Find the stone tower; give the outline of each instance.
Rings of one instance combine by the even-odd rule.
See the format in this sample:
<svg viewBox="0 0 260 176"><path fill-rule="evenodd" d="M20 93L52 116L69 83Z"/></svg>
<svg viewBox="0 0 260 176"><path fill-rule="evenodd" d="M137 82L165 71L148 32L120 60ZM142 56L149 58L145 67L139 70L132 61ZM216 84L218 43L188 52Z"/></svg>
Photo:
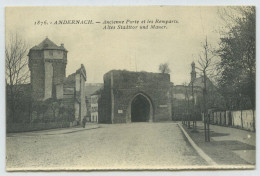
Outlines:
<svg viewBox="0 0 260 176"><path fill-rule="evenodd" d="M45 100L49 98L55 98L59 99L63 98L63 83L65 79L66 75L67 53L68 51L65 49L63 44L58 46L47 38L39 44L30 49L28 56L29 56L29 60L30 78L32 89L32 96L34 100Z"/></svg>
<svg viewBox="0 0 260 176"><path fill-rule="evenodd" d="M191 76L191 82L193 82L196 78L196 76L195 65L194 60L191 65L192 69L191 74L190 72Z"/></svg>

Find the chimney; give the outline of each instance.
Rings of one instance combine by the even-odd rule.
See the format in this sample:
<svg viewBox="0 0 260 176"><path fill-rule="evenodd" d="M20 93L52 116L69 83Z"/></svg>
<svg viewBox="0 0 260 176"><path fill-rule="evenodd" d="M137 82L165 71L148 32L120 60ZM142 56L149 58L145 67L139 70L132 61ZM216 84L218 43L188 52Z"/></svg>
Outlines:
<svg viewBox="0 0 260 176"><path fill-rule="evenodd" d="M64 47L64 45L65 44L61 43L61 47Z"/></svg>

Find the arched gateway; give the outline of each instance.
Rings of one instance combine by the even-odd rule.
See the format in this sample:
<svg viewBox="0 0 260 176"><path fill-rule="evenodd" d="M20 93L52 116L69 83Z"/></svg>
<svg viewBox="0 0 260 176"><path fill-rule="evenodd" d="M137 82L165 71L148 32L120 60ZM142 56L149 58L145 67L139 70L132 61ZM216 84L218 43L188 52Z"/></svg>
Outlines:
<svg viewBox="0 0 260 176"><path fill-rule="evenodd" d="M129 104L128 111L128 115L129 115L128 119L130 119L127 121L134 122L152 122L153 120L153 106L151 101L149 97L142 93L137 93L132 99Z"/></svg>

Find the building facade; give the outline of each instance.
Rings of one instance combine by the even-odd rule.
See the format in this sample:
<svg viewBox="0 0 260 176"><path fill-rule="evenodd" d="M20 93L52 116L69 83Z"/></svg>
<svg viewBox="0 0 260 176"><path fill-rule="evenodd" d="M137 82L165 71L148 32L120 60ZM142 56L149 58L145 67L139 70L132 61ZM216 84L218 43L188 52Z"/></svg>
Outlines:
<svg viewBox="0 0 260 176"><path fill-rule="evenodd" d="M64 93L63 94L63 98L62 100L63 102L67 107L70 106L70 109L74 109L74 117L76 121L76 122L80 123L82 120L87 114L87 108L85 96L85 83L87 78L86 75L86 71L84 65L80 65L82 66L74 73L68 76L65 80L63 86Z"/></svg>
<svg viewBox="0 0 260 176"><path fill-rule="evenodd" d="M98 95L93 94L95 95L91 95L91 122L95 122L98 123L98 103L100 96L101 95L96 94Z"/></svg>
<svg viewBox="0 0 260 176"><path fill-rule="evenodd" d="M92 104L91 100L91 96L93 95L96 95L97 92L100 98L100 94L99 90L103 88L103 83L86 83L85 87L86 107L87 105L87 121L91 122L93 118L92 117L91 112L92 114L91 102ZM94 106L96 106L95 104Z"/></svg>
<svg viewBox="0 0 260 176"><path fill-rule="evenodd" d="M104 89L101 93L101 96L99 106L99 122L104 123L118 123L141 122L150 122L167 121L171 120L171 90L170 75L168 74L157 73L139 72L133 72L122 70L112 70L104 75Z"/></svg>

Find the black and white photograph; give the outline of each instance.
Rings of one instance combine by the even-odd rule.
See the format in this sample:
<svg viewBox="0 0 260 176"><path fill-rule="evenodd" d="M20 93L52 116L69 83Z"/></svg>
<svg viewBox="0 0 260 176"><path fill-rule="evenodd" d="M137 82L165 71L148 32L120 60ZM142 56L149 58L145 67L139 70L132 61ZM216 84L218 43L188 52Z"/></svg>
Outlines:
<svg viewBox="0 0 260 176"><path fill-rule="evenodd" d="M246 170L254 170L256 165L256 86L256 6L238 6L71 6L5 7L5 90L6 120L5 157L6 171L169 171L192 170L229 170L233 169Z"/></svg>

